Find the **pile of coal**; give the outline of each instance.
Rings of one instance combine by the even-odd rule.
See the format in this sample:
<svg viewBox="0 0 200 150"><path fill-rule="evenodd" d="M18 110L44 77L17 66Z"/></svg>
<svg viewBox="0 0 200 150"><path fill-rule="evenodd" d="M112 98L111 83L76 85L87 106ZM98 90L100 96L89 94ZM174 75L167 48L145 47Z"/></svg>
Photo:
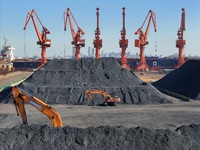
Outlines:
<svg viewBox="0 0 200 150"><path fill-rule="evenodd" d="M197 81L200 81L200 61L198 60L189 60L177 69L171 72L161 79L151 84L154 86L158 88L164 89L169 91L175 93L188 97L192 99L200 100L200 82Z"/></svg>
<svg viewBox="0 0 200 150"><path fill-rule="evenodd" d="M42 100L47 103L57 103L61 104L65 103L70 104L89 104L90 101L84 90L98 89L106 92L112 96L117 96L121 98L121 103L134 104L150 104L169 103L170 101L167 96L163 94L150 84L146 83L141 80L130 70L121 67L115 60L109 59L82 59L78 60L72 59L54 59L45 64L42 68L38 70L28 78L19 85L19 87L27 92L32 95ZM93 102L94 101L101 104L104 100L102 95L94 94Z"/></svg>
<svg viewBox="0 0 200 150"><path fill-rule="evenodd" d="M5 88L0 92L0 103L10 103L11 102L10 98L11 100L12 91L12 87L10 86Z"/></svg>
<svg viewBox="0 0 200 150"><path fill-rule="evenodd" d="M70 149L78 150L76 149L86 150L91 149L100 150L109 149L132 150L180 150L178 149L185 150L200 150L200 124L190 124L192 125L182 126L176 129L175 131L159 129L150 129L141 127L133 128L127 128L115 126L114 127L104 126L83 128L79 128L71 127L67 126L62 128L56 128L50 127L46 125L41 126L37 125L33 125L26 127L15 127L11 129L6 129L0 130L0 144L1 150L12 149L36 149L40 150L47 149Z"/></svg>

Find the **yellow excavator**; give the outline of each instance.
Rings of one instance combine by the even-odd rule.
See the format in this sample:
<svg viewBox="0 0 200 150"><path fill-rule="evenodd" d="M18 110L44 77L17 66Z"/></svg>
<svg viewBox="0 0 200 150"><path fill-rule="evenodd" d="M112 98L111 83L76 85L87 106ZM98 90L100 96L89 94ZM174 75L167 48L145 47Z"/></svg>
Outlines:
<svg viewBox="0 0 200 150"><path fill-rule="evenodd" d="M116 102L120 102L120 98L116 96L115 97L111 97L111 95L107 94L105 91L96 89L92 89L94 90L87 90L85 91L91 101L92 101L93 97L92 98L92 94L102 94L104 96L104 100L105 100L101 106L115 106L116 104Z"/></svg>
<svg viewBox="0 0 200 150"><path fill-rule="evenodd" d="M25 109L24 102L26 102L48 117L52 122L54 127L62 127L62 120L60 115L52 108L42 101L26 92L18 87L16 87L16 86L12 88L12 96L13 100L16 110L17 116L19 116L19 112L20 113L23 123L23 125L28 125L27 117Z"/></svg>

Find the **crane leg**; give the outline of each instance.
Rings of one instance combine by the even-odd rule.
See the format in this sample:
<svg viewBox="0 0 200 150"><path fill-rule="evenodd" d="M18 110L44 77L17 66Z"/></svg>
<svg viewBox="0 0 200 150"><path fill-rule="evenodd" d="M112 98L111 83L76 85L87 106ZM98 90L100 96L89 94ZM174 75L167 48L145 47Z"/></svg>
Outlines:
<svg viewBox="0 0 200 150"><path fill-rule="evenodd" d="M176 69L180 67L181 65L185 63L185 59L183 55L183 48L179 48L179 52L178 65L174 67L176 68Z"/></svg>
<svg viewBox="0 0 200 150"><path fill-rule="evenodd" d="M80 59L80 47L76 47L76 55L75 53L76 59Z"/></svg>
<svg viewBox="0 0 200 150"><path fill-rule="evenodd" d="M146 61L144 53L144 47L140 47L140 63L136 68L136 70L144 71L148 69L149 69L148 64L147 66Z"/></svg>
<svg viewBox="0 0 200 150"><path fill-rule="evenodd" d="M100 59L100 48L96 48L96 59Z"/></svg>
<svg viewBox="0 0 200 150"><path fill-rule="evenodd" d="M126 50L126 48L122 48L122 55L121 53L122 62L121 66L124 68L130 69L130 67L127 63Z"/></svg>
<svg viewBox="0 0 200 150"><path fill-rule="evenodd" d="M43 66L46 62L46 48L44 49L42 49L42 54L41 52L42 60L42 64Z"/></svg>

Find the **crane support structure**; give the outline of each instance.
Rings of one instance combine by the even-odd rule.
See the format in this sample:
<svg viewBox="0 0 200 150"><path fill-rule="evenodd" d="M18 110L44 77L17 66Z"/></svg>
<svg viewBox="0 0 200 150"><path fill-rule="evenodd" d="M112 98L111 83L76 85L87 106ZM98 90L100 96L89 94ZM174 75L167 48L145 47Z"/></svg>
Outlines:
<svg viewBox="0 0 200 150"><path fill-rule="evenodd" d="M119 41L119 45L122 50L121 57L122 61L121 66L124 68L130 69L129 65L127 63L126 53L126 49L128 46L128 39L126 39L126 35L125 22L125 7L123 7L122 10L122 20L123 24L121 32L121 39Z"/></svg>
<svg viewBox="0 0 200 150"><path fill-rule="evenodd" d="M76 55L76 59L80 59L80 49L81 47L85 47L85 39L81 39L81 35L84 35L85 34L83 30L79 27L70 9L71 8L66 8L68 9L64 12L63 16L64 14L64 31L66 31L67 23L68 22L69 22L71 31L71 33L73 41L70 43L75 46L76 50L75 57ZM70 17L72 17L73 20L77 27L77 33L75 33L72 22Z"/></svg>
<svg viewBox="0 0 200 150"><path fill-rule="evenodd" d="M149 69L148 65L146 64L145 53L144 55L145 46L149 44L149 42L147 40L149 32L151 20L153 23L154 27L154 31L157 32L156 25L156 17L155 13L151 10L149 10L149 12L146 17L142 25L135 33L135 35L139 35L139 39L136 39L135 42L135 47L139 47L140 49L140 63L136 68L136 70L143 71ZM145 23L148 18L149 16L149 19L145 33L144 34L142 29Z"/></svg>
<svg viewBox="0 0 200 150"><path fill-rule="evenodd" d="M29 12L28 13L26 18L25 27L24 25L24 30L26 30L26 28L30 20L31 19L32 19L35 30L38 38L37 45L40 45L42 49L41 56L42 60L41 61L41 65L40 67L44 65L47 62L46 57L46 48L51 46L51 40L47 39L47 34L50 34L50 31L46 28L45 28L39 18L34 9L33 9ZM42 32L41 34L37 26L35 19L34 20L34 15L36 16L38 20L42 27Z"/></svg>
<svg viewBox="0 0 200 150"><path fill-rule="evenodd" d="M179 30L178 28L177 37L178 35L178 40L176 40L176 46L179 50L178 63L178 65L174 68L179 68L181 65L185 63L185 58L183 54L184 46L186 44L186 40L182 39L184 38L183 36L183 32L186 30L185 25L185 10L186 9L182 8L182 12L181 23Z"/></svg>
<svg viewBox="0 0 200 150"><path fill-rule="evenodd" d="M96 8L97 23L97 27L95 31L95 38L93 42L94 46L96 49L96 56L95 54L97 60L98 59L100 58L100 49L102 46L102 39L100 39L100 35L99 20L99 8Z"/></svg>

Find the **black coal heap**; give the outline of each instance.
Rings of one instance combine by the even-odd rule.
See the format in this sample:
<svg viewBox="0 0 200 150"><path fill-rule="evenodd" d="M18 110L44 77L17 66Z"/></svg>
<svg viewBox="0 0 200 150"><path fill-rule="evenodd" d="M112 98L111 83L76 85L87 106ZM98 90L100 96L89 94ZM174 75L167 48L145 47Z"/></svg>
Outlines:
<svg viewBox="0 0 200 150"><path fill-rule="evenodd" d="M200 100L200 82L197 81L200 81L200 61L198 60L188 60L187 62L182 65L182 66L168 74L166 76L159 80L153 83L152 84L156 87L170 91L174 93L175 93L192 98L193 99Z"/></svg>
<svg viewBox="0 0 200 150"><path fill-rule="evenodd" d="M38 70L27 79L18 86L23 89L32 95L42 100L47 103L54 103L85 104L89 104L89 100L86 94L85 95L85 90L90 89L99 89L105 91L112 96L119 96L121 99L121 103L136 104L147 104L166 103L170 102L165 95L161 93L155 88L150 84L144 82L137 77L132 71L122 68L115 60L109 59L82 59L78 60L72 59L56 59L50 61ZM98 96L93 99L99 102ZM104 98L100 97L102 100Z"/></svg>

